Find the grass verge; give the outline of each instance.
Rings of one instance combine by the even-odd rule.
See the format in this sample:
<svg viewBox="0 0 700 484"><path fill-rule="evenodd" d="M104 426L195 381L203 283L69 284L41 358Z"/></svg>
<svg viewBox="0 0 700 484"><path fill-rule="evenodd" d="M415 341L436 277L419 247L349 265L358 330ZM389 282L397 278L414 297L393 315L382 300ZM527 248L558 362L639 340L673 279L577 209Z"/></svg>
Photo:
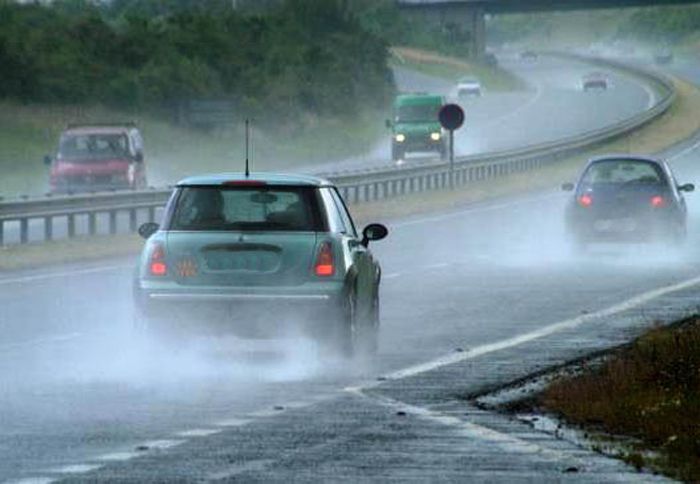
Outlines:
<svg viewBox="0 0 700 484"><path fill-rule="evenodd" d="M23 105L7 101L0 104L0 196L12 197L21 194L36 195L46 193L48 186L48 170L42 163L43 155L54 152L61 132L69 122L103 122L107 120L136 120L144 135L150 183L154 185L170 184L193 173L241 170L245 154L243 126L235 126L228 130L207 132L182 128L152 116L110 110L101 107L47 106ZM356 119L304 119L304 130L293 127L273 133L253 129L253 165L256 170L273 171L289 170L295 167L360 155L374 147L379 139L387 135L383 124L386 114L382 109L363 111Z"/></svg>
<svg viewBox="0 0 700 484"><path fill-rule="evenodd" d="M453 57L445 56L429 51L405 47L395 47L391 49L393 56L393 65L417 71L455 83L462 77L471 76L478 78L484 87L491 91L505 91L522 90L526 88L525 83L513 74L496 66L489 66L476 63L472 63Z"/></svg>
<svg viewBox="0 0 700 484"><path fill-rule="evenodd" d="M453 191L438 191L412 194L381 201L359 204L351 208L359 226L374 221L390 221L397 218L420 214L426 214L459 208L472 203L508 196L513 196L553 188L565 181L572 181L587 158L599 154L610 152L628 152L653 153L688 138L700 129L700 119L695 114L700 111L700 90L684 81L675 80L678 96L676 102L668 112L635 132L611 142L605 143L591 150L536 171L517 174L493 180L472 184ZM136 252L140 246L139 238L131 236L129 244L125 244L123 239L106 237L77 239L67 242L54 242L47 244L32 244L0 250L0 270L16 269L46 265L51 262L62 263L102 258Z"/></svg>
<svg viewBox="0 0 700 484"><path fill-rule="evenodd" d="M545 409L561 416L567 421L612 434L629 436L642 441L644 447L623 457L637 467L651 466L672 477L689 482L700 482L700 319L695 318L690 323L671 328L654 328L638 339L629 347L614 355L598 369L586 371L578 376L561 378L553 382L540 397L539 404Z"/></svg>

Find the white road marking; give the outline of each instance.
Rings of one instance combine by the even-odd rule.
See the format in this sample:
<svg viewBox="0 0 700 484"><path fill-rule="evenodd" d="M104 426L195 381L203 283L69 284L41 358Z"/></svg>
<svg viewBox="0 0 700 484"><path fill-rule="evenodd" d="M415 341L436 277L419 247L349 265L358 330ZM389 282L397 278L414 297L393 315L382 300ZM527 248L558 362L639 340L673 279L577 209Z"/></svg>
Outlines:
<svg viewBox="0 0 700 484"><path fill-rule="evenodd" d="M0 350L23 348L31 346L38 346L43 344L56 343L60 343L73 340L82 337L83 333L71 333L67 334L59 335L43 338L20 342L4 344L0 345Z"/></svg>
<svg viewBox="0 0 700 484"><path fill-rule="evenodd" d="M100 464L76 464L74 465L68 465L64 467L58 469L54 472L60 473L71 474L77 474L90 472L99 469L104 466Z"/></svg>
<svg viewBox="0 0 700 484"><path fill-rule="evenodd" d="M700 276L684 281L645 292L617 304L596 312L582 315L543 327L527 333L492 343L481 345L459 353L451 353L430 361L405 368L386 375L383 380L368 382L362 385L346 387L346 391L356 392L375 387L381 385L382 381L403 379L494 352L510 348L551 335L560 331L574 328L594 320L614 315L639 306L647 302L668 294L700 285Z"/></svg>
<svg viewBox="0 0 700 484"><path fill-rule="evenodd" d="M95 460L101 461L116 462L126 461L144 454L141 452L129 451L127 452L119 452L104 454Z"/></svg>
<svg viewBox="0 0 700 484"><path fill-rule="evenodd" d="M691 146L686 148L683 150L669 157L668 160L674 160L680 158L693 151L694 151L700 147L700 140L699 140Z"/></svg>
<svg viewBox="0 0 700 484"><path fill-rule="evenodd" d="M5 481L5 484L49 484L58 481L58 478L44 477L32 477L30 478L26 478L15 480Z"/></svg>
<svg viewBox="0 0 700 484"><path fill-rule="evenodd" d="M534 84L535 90L535 94L526 102L505 114L491 119L480 124L479 128L487 127L499 124L508 119L510 119L521 114L521 112L529 108L540 100L544 92L543 85L540 81Z"/></svg>
<svg viewBox="0 0 700 484"><path fill-rule="evenodd" d="M535 444L509 434L504 433L440 412L409 404L381 395L368 395L362 392L352 392L356 395L397 411L404 411L407 415L411 415L447 426L458 428L464 436L472 440L487 442L498 446L506 452L535 455L557 461L564 460L570 463L576 462L578 468L582 467L578 460L567 453Z"/></svg>
<svg viewBox="0 0 700 484"><path fill-rule="evenodd" d="M415 219L408 220L404 222L400 222L395 224L391 224L391 228L400 228L408 226L416 225L448 219L465 215L465 214L486 212L495 211L512 207L512 206L533 203L538 203L550 198L558 198L562 196L560 193L547 193L547 194L535 196L531 198L521 199L500 203L495 203L488 205L464 209L452 212Z"/></svg>
<svg viewBox="0 0 700 484"><path fill-rule="evenodd" d="M391 274L382 275L382 280L391 279L397 278L402 276L402 273L389 273Z"/></svg>
<svg viewBox="0 0 700 484"><path fill-rule="evenodd" d="M70 271L52 272L9 278L0 278L0 285L17 284L53 279L69 277L77 275L81 275L112 271L113 270L120 270L130 268L132 266L120 265L115 265L111 266L105 266L83 269L78 269Z"/></svg>
<svg viewBox="0 0 700 484"><path fill-rule="evenodd" d="M176 433L175 435L179 437L189 438L196 437L204 437L216 434L222 432L222 429L193 429Z"/></svg>
<svg viewBox="0 0 700 484"><path fill-rule="evenodd" d="M247 425L249 423L253 420L249 418L242 419L244 418L231 418L229 419L223 420L215 423L214 425L224 427L235 427Z"/></svg>

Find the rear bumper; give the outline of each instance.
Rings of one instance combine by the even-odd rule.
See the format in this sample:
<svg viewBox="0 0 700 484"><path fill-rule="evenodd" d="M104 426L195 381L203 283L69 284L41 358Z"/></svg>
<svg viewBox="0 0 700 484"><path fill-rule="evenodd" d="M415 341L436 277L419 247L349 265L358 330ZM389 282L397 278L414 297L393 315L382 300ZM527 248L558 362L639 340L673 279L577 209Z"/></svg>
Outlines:
<svg viewBox="0 0 700 484"><path fill-rule="evenodd" d="M442 151L445 147L443 140L434 141L431 139L415 139L407 138L405 142L399 143L394 141L394 149L405 152L422 151Z"/></svg>
<svg viewBox="0 0 700 484"><path fill-rule="evenodd" d="M253 303L260 302L293 302L302 303L327 302L335 298L328 294L248 294L242 293L238 294L216 293L194 293L172 292L156 292L148 294L148 298L153 301L195 302L210 302L214 303L223 302L249 302Z"/></svg>
<svg viewBox="0 0 700 484"><path fill-rule="evenodd" d="M146 318L163 321L167 326L210 327L220 327L233 329L253 326L278 327L300 322L326 322L338 315L343 305L345 293L344 285L341 281L312 284L304 284L292 287L236 288L204 287L200 288L180 287L175 283L165 282L160 283L148 280L137 282L134 288L135 305L140 314Z"/></svg>
<svg viewBox="0 0 700 484"><path fill-rule="evenodd" d="M569 219L567 224L569 233L575 236L578 240L596 242L649 242L674 238L684 231L684 222L671 216L665 217L649 217L630 217L619 219L613 219L591 218L585 217Z"/></svg>

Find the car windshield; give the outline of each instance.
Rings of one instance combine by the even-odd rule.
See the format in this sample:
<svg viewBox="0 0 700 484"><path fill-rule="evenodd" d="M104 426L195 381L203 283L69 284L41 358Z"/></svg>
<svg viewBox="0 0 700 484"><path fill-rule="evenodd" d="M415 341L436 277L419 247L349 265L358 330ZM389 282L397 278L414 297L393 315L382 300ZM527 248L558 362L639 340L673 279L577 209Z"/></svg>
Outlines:
<svg viewBox="0 0 700 484"><path fill-rule="evenodd" d="M437 122L440 106L433 104L429 105L405 105L399 107L397 115L397 122Z"/></svg>
<svg viewBox="0 0 700 484"><path fill-rule="evenodd" d="M88 160L103 159L126 156L129 151L127 137L123 134L80 134L78 135L66 135L61 138L58 153L59 158L67 158L79 160Z"/></svg>
<svg viewBox="0 0 700 484"><path fill-rule="evenodd" d="M633 160L607 160L594 163L588 168L582 179L582 185L613 184L660 184L664 183L665 178L661 169L657 164L648 162Z"/></svg>
<svg viewBox="0 0 700 484"><path fill-rule="evenodd" d="M184 187L179 190L176 206L169 225L169 230L206 231L318 231L322 230L315 190L311 188L295 187L268 188L250 187Z"/></svg>

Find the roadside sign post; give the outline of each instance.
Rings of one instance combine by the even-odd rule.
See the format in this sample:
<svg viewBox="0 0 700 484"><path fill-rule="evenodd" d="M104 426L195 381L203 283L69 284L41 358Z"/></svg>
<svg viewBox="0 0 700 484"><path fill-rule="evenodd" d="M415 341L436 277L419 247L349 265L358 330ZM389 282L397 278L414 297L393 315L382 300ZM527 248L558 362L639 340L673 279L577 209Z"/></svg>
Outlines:
<svg viewBox="0 0 700 484"><path fill-rule="evenodd" d="M438 116L441 126L445 129L449 131L449 181L450 189L454 189L454 132L463 125L465 118L465 114L462 108L456 104L445 104L440 110Z"/></svg>

